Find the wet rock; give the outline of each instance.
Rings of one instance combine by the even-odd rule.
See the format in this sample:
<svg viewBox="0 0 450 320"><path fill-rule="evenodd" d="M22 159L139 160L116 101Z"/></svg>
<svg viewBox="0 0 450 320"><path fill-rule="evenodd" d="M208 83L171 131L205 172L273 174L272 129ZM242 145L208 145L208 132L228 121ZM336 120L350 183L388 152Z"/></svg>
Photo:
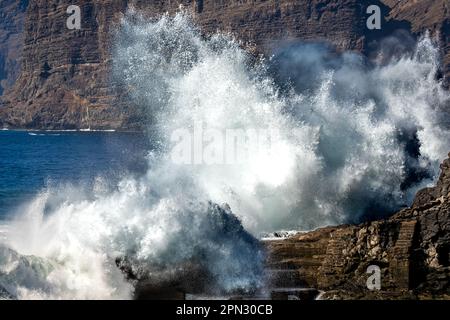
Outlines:
<svg viewBox="0 0 450 320"><path fill-rule="evenodd" d="M441 166L441 175L435 187L422 190L418 193L413 208L404 209L390 218L356 226L345 226L321 229L282 241L273 241L266 244L270 254L268 266L284 266L299 276L295 281L320 289L325 292L320 298L325 299L422 299L433 298L450 299L450 198L444 194L450 185L450 160L446 159ZM381 273L381 291L372 291L367 288L366 282L368 278L367 269L371 265L379 266ZM438 194L440 199L436 201Z"/></svg>

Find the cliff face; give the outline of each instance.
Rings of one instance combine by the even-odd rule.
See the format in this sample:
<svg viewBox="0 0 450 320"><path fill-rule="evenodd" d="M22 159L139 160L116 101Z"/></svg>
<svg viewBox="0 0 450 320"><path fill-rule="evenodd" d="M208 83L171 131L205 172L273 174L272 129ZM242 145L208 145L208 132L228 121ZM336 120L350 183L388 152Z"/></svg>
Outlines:
<svg viewBox="0 0 450 320"><path fill-rule="evenodd" d="M65 10L72 2L56 0L31 0L27 8L26 17L21 35L22 15L15 12L15 8L26 8L27 1L9 0L0 5L1 15L10 17L0 27L6 30L11 25L16 26L16 39L23 39L22 69L15 85L4 94L0 106L0 126L55 129L62 128L134 128L138 126L139 119L130 106L120 102L119 93L113 91L109 77L110 61L109 48L110 32L122 11L131 5L155 15L165 12L174 12L180 5L192 12L196 21L206 34L219 30L232 32L243 41L251 43L258 52L270 52L282 41L322 39L332 42L339 48L367 52L369 45L382 35L366 29L366 7L371 4L379 4L389 17L381 32L386 35L397 27L406 28L418 33L430 27L435 33L439 31L447 53L446 68L450 65L448 41L448 6L445 0L404 1L390 0L377 1L359 0L311 0L305 1L283 0L248 1L188 0L171 1L115 0L98 1L88 0L76 1L82 10L82 30L68 30L65 25L68 15ZM16 77L18 66L11 63L20 53L20 40L6 42L0 33L0 60L2 56L2 48L8 48L9 63L7 83L12 83Z"/></svg>
<svg viewBox="0 0 450 320"><path fill-rule="evenodd" d="M270 254L268 265L271 270L275 270L273 278L276 285L284 281L284 286L299 285L314 287L326 291L323 297L340 299L357 298L450 298L450 158L441 165L442 172L436 187L424 189L418 193L412 207L402 210L387 220L376 221L355 226L346 226L327 228L293 237L286 240L266 242ZM369 265L375 265L381 268L381 290L370 291L365 284L369 276L366 272Z"/></svg>
<svg viewBox="0 0 450 320"><path fill-rule="evenodd" d="M0 2L0 96L2 95L3 91L13 85L20 71L20 59L22 52L22 44L23 26L25 18L25 11L28 4L28 0L5 0Z"/></svg>
<svg viewBox="0 0 450 320"><path fill-rule="evenodd" d="M77 2L82 9L82 30L69 30L66 26L67 15L66 10L69 4L59 1L30 1L27 11L27 18L24 25L23 46L23 60L21 72L13 88L7 92L4 98L4 123L13 127L57 129L87 128L91 126L95 128L113 128L120 127L127 110L119 110L113 98L108 77L109 56L107 42L107 27L113 19L113 15L121 12L124 8L121 1L101 1L103 2L81 1Z"/></svg>

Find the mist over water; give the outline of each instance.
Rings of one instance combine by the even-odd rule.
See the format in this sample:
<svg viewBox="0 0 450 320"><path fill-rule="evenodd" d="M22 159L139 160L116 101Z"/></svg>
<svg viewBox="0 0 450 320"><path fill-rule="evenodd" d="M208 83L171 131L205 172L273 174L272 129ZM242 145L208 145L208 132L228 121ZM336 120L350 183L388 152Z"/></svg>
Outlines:
<svg viewBox="0 0 450 320"><path fill-rule="evenodd" d="M333 54L328 47L312 44L282 48L272 59L256 61L229 36L220 34L204 38L184 13L150 22L131 11L123 20L115 36L113 52L114 79L126 88L130 100L147 118L152 145L158 145L148 154L149 170L140 178L125 178L115 187L105 187L100 180L93 190L81 190L75 187L43 190L34 201L23 206L22 214L8 225L8 234L0 249L0 287L19 298L131 298L133 291L132 283L127 282L115 264L117 258L128 257L137 274L143 266L146 274L156 282L189 264L199 264L211 280L210 292L218 293L250 290L263 285L263 255L255 238L262 233L282 229L306 230L330 224L358 221L388 213L410 203L415 190L433 181L437 173L438 165L446 156L450 140L448 124L442 123L449 96L435 77L439 62L438 50L427 36L421 39L412 52L379 65L372 65L354 53ZM181 165L173 163L170 153L177 144L170 138L175 130L182 129L193 130L195 123L202 123L205 129L275 129L281 133L263 157L253 156L243 163L227 165Z"/></svg>

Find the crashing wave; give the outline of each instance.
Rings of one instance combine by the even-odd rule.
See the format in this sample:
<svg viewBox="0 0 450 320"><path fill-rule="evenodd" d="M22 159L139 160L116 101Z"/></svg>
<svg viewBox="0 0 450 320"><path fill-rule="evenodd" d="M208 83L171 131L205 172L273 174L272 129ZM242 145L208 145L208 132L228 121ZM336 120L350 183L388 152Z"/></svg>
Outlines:
<svg viewBox="0 0 450 320"><path fill-rule="evenodd" d="M157 147L148 154L149 170L142 178L125 178L113 189L97 186L90 190L69 187L45 190L32 202L22 208L23 213L11 222L2 252L0 286L15 298L78 299L117 299L133 297L135 281L146 281L155 286L173 281L183 283L190 269L204 274L210 285L197 289L219 295L225 292L251 291L263 284L263 256L258 243L252 235L286 228L304 230L326 225L361 219L374 210L386 211L408 202L414 191L430 181L448 150L450 135L441 117L449 97L434 77L438 67L438 51L429 38L423 38L417 45L416 51L384 65L368 67L359 55L344 53L337 64L326 64L327 54L308 47L290 49L286 59L255 62L230 36L218 34L205 39L185 14L149 21L133 12L124 17L116 35L113 53L114 77L129 93L128 98L148 117L150 138ZM220 165L183 165L172 163L170 155L174 145L170 135L179 128L191 130L195 123L224 132L229 129L276 129L281 133L271 150L262 150L263 157L252 155L243 163ZM295 75L288 75L289 83L277 83L268 71L271 63L277 66L292 63L291 71L309 65L316 80L297 87Z"/></svg>
<svg viewBox="0 0 450 320"><path fill-rule="evenodd" d="M437 172L439 163L446 156L450 142L449 125L445 124L443 114L450 97L435 77L439 64L439 52L429 37L422 38L413 51L382 65L370 65L359 55L353 53L333 54L317 44L283 48L272 61L256 62L227 35L217 34L205 39L185 15L167 16L151 22L132 12L131 17L125 18L116 37L114 53L114 72L116 80L128 89L129 98L150 117L151 131L150 138L161 146L158 168L165 172L181 172L180 176L187 177L215 203L227 203L241 217L246 228L253 232L270 231L288 228L304 230L326 225L365 219L366 215L392 212L411 201L416 190L431 181ZM270 129L280 133L275 145L247 145L249 150L263 150L250 156L244 163L233 164L206 165L200 161L192 165L176 165L165 155L178 146L170 137L178 130L194 131L197 123L202 124L204 135L209 128L221 133L233 129ZM206 150L196 150L192 150L205 157ZM275 79L268 71L275 73Z"/></svg>

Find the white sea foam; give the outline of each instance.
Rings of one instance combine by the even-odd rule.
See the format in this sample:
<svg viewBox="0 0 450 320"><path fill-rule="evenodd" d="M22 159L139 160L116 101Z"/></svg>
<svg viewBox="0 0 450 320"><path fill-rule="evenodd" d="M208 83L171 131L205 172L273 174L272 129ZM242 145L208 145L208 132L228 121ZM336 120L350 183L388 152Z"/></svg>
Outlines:
<svg viewBox="0 0 450 320"><path fill-rule="evenodd" d="M408 201L414 190L430 180L421 180L402 189L408 170L422 169L435 173L449 146L449 132L441 122L440 114L449 97L434 77L437 66L437 49L427 37L418 42L416 53L366 71L359 63L344 60L339 68L329 69L321 65L318 86L309 90L282 93L266 71L265 63L254 64L236 42L223 34L204 39L184 14L149 22L132 13L125 18L116 36L113 59L116 79L129 89L130 99L148 115L152 129L151 139L161 147L149 154L150 169L144 177L123 179L114 190L98 186L89 191L68 187L57 190L45 190L32 202L22 208L22 213L12 224L0 256L0 285L17 298L130 298L134 290L113 263L117 257L129 256L139 266L144 265L151 270L174 269L190 261L204 265L220 294L238 289L245 290L261 284L262 256L258 247L227 208L213 205L227 203L242 220L244 227L255 234L285 228L303 230L360 217L382 201L393 208ZM265 158L254 157L242 165L175 165L170 161L171 133L180 128L190 128L196 121L220 130L243 128L277 128L282 133L276 152ZM413 159L406 150L406 140L401 136L411 133L416 136L421 155ZM38 273L26 260L37 259Z"/></svg>
<svg viewBox="0 0 450 320"><path fill-rule="evenodd" d="M277 86L265 71L265 64L251 64L248 55L225 35L216 35L205 41L181 13L173 19L165 17L154 23L136 19L125 20L117 41L115 60L116 77L128 87L132 100L152 116L152 127L157 129L151 138L159 141L166 152L174 146L168 138L177 128L190 129L197 123L224 132L229 129L274 129L283 133L275 148L277 152L266 152L270 157L254 157L242 165L218 165L176 166L166 161L163 153L161 163L152 168L168 172L180 171L189 178L215 202L228 204L243 220L246 227L254 231L269 231L283 228L306 229L360 218L371 208L387 204L392 210L411 201L411 196L421 184L431 182L422 180L402 188L402 184L411 170L423 170L435 174L439 163L447 155L450 137L448 129L441 123L443 108L448 102L449 97L434 77L438 67L438 50L427 36L422 39L414 52L383 66L365 67L361 56L344 54L338 68L330 68L322 61L312 70L320 85L298 92L280 94ZM300 59L307 65L315 57L327 59L321 51L299 50L287 64ZM421 155L414 160L407 152L408 135L417 136Z"/></svg>

